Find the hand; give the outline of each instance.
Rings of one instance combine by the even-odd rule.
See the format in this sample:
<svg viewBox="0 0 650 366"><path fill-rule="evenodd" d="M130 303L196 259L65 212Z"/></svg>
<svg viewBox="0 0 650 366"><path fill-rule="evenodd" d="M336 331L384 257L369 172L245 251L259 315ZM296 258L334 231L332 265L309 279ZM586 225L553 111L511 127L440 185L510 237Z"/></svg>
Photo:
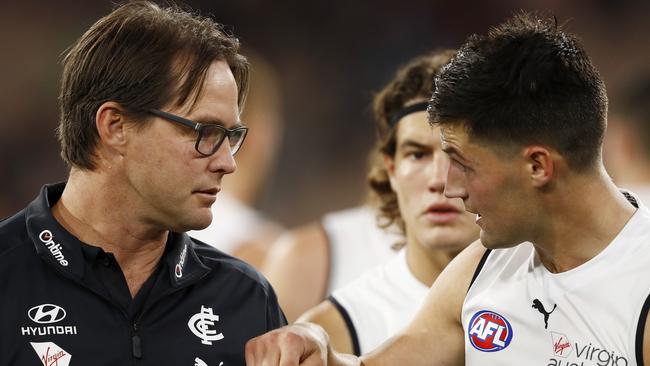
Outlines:
<svg viewBox="0 0 650 366"><path fill-rule="evenodd" d="M330 348L328 336L320 326L309 323L298 323L274 330L248 341L245 348L246 366L327 366L328 352Z"/></svg>

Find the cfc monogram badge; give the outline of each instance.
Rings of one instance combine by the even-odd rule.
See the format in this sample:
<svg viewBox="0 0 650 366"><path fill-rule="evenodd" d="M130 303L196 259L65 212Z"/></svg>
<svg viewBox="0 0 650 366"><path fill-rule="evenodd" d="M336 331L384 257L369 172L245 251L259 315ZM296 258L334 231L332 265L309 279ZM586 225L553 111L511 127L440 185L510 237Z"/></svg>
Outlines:
<svg viewBox="0 0 650 366"><path fill-rule="evenodd" d="M192 316L188 322L188 327L194 335L201 339L203 344L211 346L213 341L217 341L223 339L224 335L211 328L215 327L215 322L219 322L219 316L213 314L213 308L207 308L202 305L201 308L201 312Z"/></svg>

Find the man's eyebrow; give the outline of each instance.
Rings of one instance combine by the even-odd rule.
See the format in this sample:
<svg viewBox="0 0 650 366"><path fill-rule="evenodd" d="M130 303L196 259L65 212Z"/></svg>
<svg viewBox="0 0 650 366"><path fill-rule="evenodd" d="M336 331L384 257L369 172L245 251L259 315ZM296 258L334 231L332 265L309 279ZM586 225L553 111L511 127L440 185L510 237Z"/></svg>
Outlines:
<svg viewBox="0 0 650 366"><path fill-rule="evenodd" d="M466 161L466 160L454 146L447 144L443 143L441 148L443 152L444 152L450 156L456 157L462 159L460 160Z"/></svg>
<svg viewBox="0 0 650 366"><path fill-rule="evenodd" d="M224 127L226 127L226 123L224 123L221 119L215 118L204 118L200 117L193 120L197 123L200 123L206 125L218 125ZM231 128L234 128L243 127L244 125L241 121L237 121Z"/></svg>
<svg viewBox="0 0 650 366"><path fill-rule="evenodd" d="M457 149L454 147L450 145L443 142L441 145L441 150L446 153L451 155L452 154L457 154Z"/></svg>
<svg viewBox="0 0 650 366"><path fill-rule="evenodd" d="M399 144L399 147L404 148L409 147L413 147L423 149L431 149L431 146L414 140L408 139Z"/></svg>

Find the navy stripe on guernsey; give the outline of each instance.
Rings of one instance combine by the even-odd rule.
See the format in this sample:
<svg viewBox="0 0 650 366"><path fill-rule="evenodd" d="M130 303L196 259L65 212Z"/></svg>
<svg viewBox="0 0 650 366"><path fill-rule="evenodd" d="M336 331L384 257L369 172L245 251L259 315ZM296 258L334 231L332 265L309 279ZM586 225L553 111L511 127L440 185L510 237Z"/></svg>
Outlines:
<svg viewBox="0 0 650 366"><path fill-rule="evenodd" d="M636 208L639 208L639 205L636 198L633 195L626 191L622 190L620 192L624 195L627 200Z"/></svg>
<svg viewBox="0 0 650 366"><path fill-rule="evenodd" d="M339 312L343 318L345 322L349 332L352 342L353 348L353 352L355 356L361 356L361 353L359 341L357 333L353 323L347 311L334 297L330 295L327 300L331 302Z"/></svg>
<svg viewBox="0 0 650 366"><path fill-rule="evenodd" d="M650 294L646 299L642 308L640 315L636 332L635 349L637 364L639 366L644 366L643 352L644 332L646 324L647 318L650 308Z"/></svg>
<svg viewBox="0 0 650 366"><path fill-rule="evenodd" d="M645 329L647 318L650 308L650 296L649 294L645 301L640 314L639 318L636 332L635 345L635 353L637 364L639 366L644 366L643 353L644 331ZM621 192L625 197L635 208L640 208L636 198L631 194L627 191L621 190Z"/></svg>
<svg viewBox="0 0 650 366"><path fill-rule="evenodd" d="M643 305L639 318L636 332L635 343L635 353L637 364L637 366L644 366L643 351L644 333L648 314L650 309L650 296L649 294ZM625 197L635 208L640 208L636 198L631 194L627 191L621 190L621 192Z"/></svg>
<svg viewBox="0 0 650 366"><path fill-rule="evenodd" d="M476 269L473 275L470 283L468 287L467 291L468 293L470 288L471 290L472 285L475 281L482 269L486 262L488 257L492 250L493 249L486 249L486 250L478 264Z"/></svg>
<svg viewBox="0 0 650 366"><path fill-rule="evenodd" d="M323 287L323 291L321 295L321 298L325 297L330 290L332 283L334 260L333 238L330 235L321 220L318 225L319 229L325 237L327 245L327 272L328 274L326 278L325 286Z"/></svg>

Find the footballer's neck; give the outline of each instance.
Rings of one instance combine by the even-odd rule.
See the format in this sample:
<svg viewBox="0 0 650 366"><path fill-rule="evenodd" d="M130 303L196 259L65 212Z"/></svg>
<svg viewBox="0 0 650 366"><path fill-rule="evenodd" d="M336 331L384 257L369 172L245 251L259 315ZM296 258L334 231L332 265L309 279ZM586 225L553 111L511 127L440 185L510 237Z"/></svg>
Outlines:
<svg viewBox="0 0 650 366"><path fill-rule="evenodd" d="M533 240L541 261L552 272L559 273L575 268L593 258L608 246L628 222L634 213L636 209L625 197L611 181L603 169L595 173L575 175L555 188L557 191L550 194L544 204L546 208L541 219L545 221L538 237Z"/></svg>

